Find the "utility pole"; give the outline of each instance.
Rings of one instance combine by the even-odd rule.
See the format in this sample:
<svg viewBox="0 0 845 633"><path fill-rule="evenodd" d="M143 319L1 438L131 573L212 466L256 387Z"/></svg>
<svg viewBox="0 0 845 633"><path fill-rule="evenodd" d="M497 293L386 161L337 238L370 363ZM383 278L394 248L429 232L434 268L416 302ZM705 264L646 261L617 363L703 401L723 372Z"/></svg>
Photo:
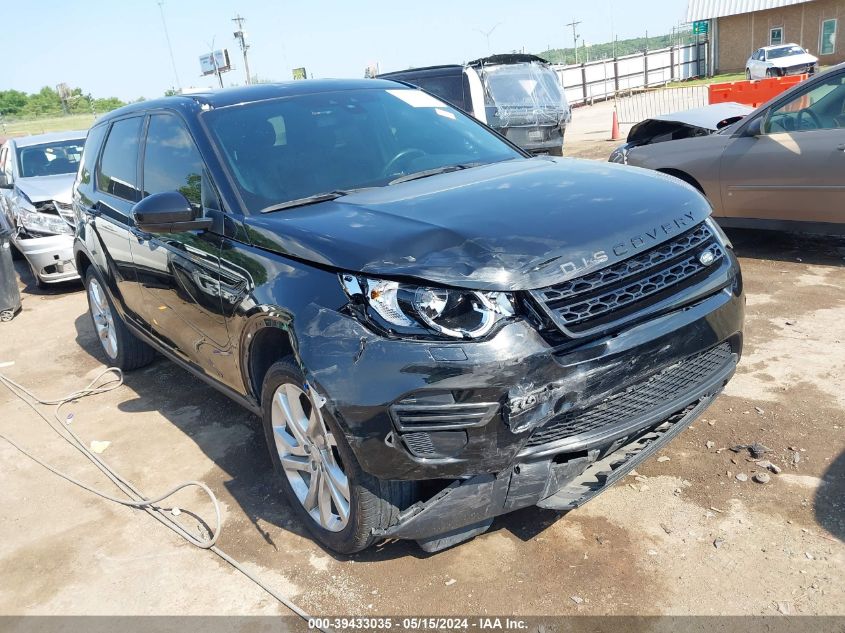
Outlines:
<svg viewBox="0 0 845 633"><path fill-rule="evenodd" d="M578 36L576 30L577 25L581 24L583 22L574 20L564 26L571 26L573 31L573 47L575 58L575 64L579 63L578 62L577 47L577 42Z"/></svg>
<svg viewBox="0 0 845 633"><path fill-rule="evenodd" d="M171 43L164 13L163 6L164 2L160 0L157 3L159 7L162 23L171 61L172 67L176 81L177 88L181 94L182 91L181 83L179 78Z"/></svg>
<svg viewBox="0 0 845 633"><path fill-rule="evenodd" d="M232 21L237 23L238 28L233 35L237 39L243 54L244 63L244 67L246 75L246 83L248 86L251 82L251 78L248 62L247 52L250 46L247 44L245 39L246 35L243 29L243 22L246 20L238 13Z"/></svg>

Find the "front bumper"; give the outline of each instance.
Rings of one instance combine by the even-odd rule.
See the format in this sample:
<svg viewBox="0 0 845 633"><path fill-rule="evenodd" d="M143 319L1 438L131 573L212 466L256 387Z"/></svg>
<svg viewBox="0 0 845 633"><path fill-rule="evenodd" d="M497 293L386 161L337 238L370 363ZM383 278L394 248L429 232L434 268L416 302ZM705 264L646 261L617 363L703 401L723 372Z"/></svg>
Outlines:
<svg viewBox="0 0 845 633"><path fill-rule="evenodd" d="M78 273L75 266L73 254L73 235L55 235L54 236L32 237L24 238L19 236L14 239L14 244L27 260L43 283L55 283L79 279Z"/></svg>
<svg viewBox="0 0 845 633"><path fill-rule="evenodd" d="M379 537L416 539L425 551L437 551L485 531L496 516L533 505L560 511L570 510L582 505L605 490L663 447L697 418L709 405L733 373L734 366L708 383L699 396L652 427L616 441L603 449L595 449L565 458L522 459L501 473L480 475L453 484L428 501L416 503L399 514L394 524L378 532Z"/></svg>
<svg viewBox="0 0 845 633"><path fill-rule="evenodd" d="M583 432L546 436L539 445L531 439L565 414L574 417L594 411L608 400L636 389L668 368L722 344L728 344L733 360L723 368L729 374L741 353L744 298L736 261L731 254L726 266L736 271L728 285L700 299L610 335L589 340L552 344L529 321L512 321L484 342L441 343L387 338L376 335L350 315L323 309L305 333L299 331L299 354L313 385L327 397L327 410L344 430L363 470L381 479L427 480L463 479L504 472L525 458L545 458L606 448L621 438L630 437L708 394L710 386L702 383L716 368L694 382L688 382L647 408L626 408L623 418Z"/></svg>

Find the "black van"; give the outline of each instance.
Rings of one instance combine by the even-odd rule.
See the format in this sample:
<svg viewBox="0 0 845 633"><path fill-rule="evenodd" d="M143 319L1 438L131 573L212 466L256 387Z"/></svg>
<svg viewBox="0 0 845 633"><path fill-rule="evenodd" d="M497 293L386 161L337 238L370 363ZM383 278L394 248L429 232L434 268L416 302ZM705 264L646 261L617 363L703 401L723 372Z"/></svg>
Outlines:
<svg viewBox="0 0 845 633"><path fill-rule="evenodd" d="M525 150L539 154L561 155L566 125L571 121L571 110L558 76L547 61L537 56L524 54L503 54L475 60L463 65L434 66L382 74L379 78L398 80L415 85L463 110L494 129Z"/></svg>

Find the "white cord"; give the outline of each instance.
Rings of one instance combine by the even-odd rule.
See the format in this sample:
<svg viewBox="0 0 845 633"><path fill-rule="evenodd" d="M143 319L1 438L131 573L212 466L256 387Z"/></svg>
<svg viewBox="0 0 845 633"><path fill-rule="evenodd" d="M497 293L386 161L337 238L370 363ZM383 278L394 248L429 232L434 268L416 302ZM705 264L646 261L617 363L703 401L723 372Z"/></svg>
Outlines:
<svg viewBox="0 0 845 633"><path fill-rule="evenodd" d="M40 398L0 372L0 382L29 407L57 433L60 437L82 453L90 461L126 495L126 499L113 496L76 479L45 462L2 433L0 437L20 452L49 471L71 483L106 500L126 506L143 510L193 545L213 552L259 586L291 611L305 620L309 620L310 616L287 598L279 594L251 572L216 546L223 526L219 502L212 490L200 481L189 481L178 484L163 494L153 497L146 497L127 480L104 462L102 458L87 447L85 443L68 424L63 423L59 415L63 406L86 397L111 391L123 385L123 372L117 368L107 368L99 374L85 388L58 399L50 400ZM198 487L208 496L215 510L216 524L210 538L198 538L176 521L171 513L173 508L157 505L181 490L190 487ZM45 405L55 405L53 422L37 408L36 404ZM114 374L110 379L100 382L107 374ZM196 519L207 529L202 520Z"/></svg>

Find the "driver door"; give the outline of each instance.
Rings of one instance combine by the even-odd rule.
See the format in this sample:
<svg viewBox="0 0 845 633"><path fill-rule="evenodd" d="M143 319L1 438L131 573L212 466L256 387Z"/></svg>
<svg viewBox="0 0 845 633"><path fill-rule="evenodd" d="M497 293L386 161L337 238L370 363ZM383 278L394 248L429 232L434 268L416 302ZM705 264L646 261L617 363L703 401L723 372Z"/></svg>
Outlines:
<svg viewBox="0 0 845 633"><path fill-rule="evenodd" d="M725 148L720 165L723 211L727 217L812 222L845 222L845 72L833 73L774 104L763 113L759 136L738 136Z"/></svg>

